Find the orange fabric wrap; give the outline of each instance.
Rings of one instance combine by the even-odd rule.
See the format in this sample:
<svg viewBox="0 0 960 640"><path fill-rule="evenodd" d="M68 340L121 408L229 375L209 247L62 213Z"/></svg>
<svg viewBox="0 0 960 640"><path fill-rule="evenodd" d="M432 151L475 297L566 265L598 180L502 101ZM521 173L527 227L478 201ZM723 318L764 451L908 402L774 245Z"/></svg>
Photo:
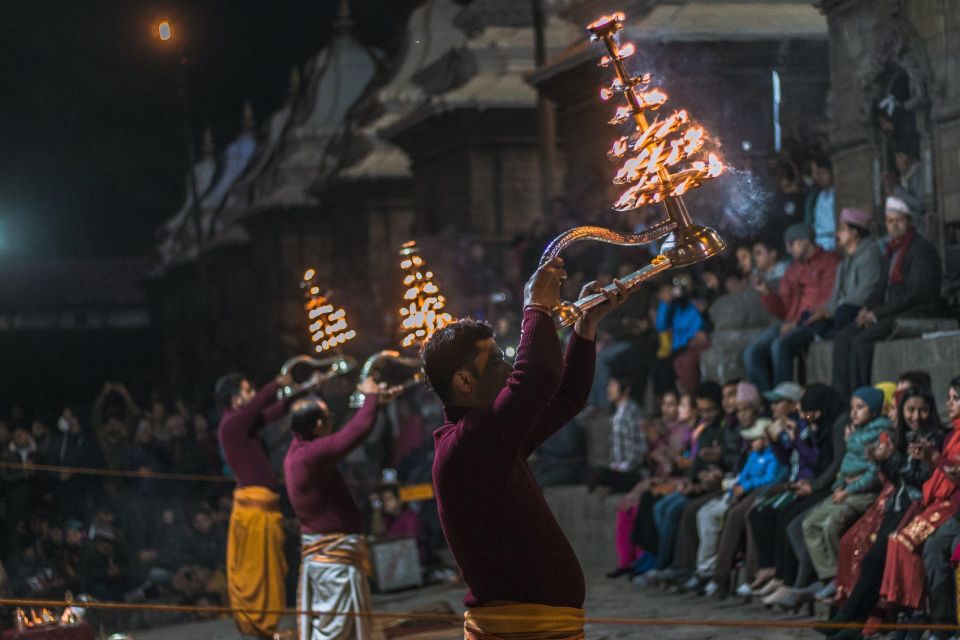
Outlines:
<svg viewBox="0 0 960 640"><path fill-rule="evenodd" d="M283 551L284 539L280 509L280 495L266 488L258 486L235 488L228 535L227 554L228 587L231 607L248 610L235 612L235 619L241 634L270 638L276 630L285 604L285 589L284 584L287 566Z"/></svg>
<svg viewBox="0 0 960 640"><path fill-rule="evenodd" d="M513 604L489 605L469 609L465 612L464 635L465 640L583 640L584 609L523 603Z"/></svg>
<svg viewBox="0 0 960 640"><path fill-rule="evenodd" d="M368 576L373 576L373 569L366 543L361 537L356 545L345 546L340 543L350 534L328 534L308 546L302 547L302 559L329 564L347 564L360 568Z"/></svg>

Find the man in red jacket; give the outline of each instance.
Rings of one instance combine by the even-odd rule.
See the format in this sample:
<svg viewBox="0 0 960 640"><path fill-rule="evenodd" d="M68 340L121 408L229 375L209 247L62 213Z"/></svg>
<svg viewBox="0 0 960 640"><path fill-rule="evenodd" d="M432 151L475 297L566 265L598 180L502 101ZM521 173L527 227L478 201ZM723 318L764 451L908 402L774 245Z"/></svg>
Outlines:
<svg viewBox="0 0 960 640"><path fill-rule="evenodd" d="M366 440L374 427L378 405L391 400L403 388L381 389L371 377L359 384L358 391L365 396L364 405L347 424L333 434L329 411L325 401L313 396L296 401L291 408L291 428L293 439L284 459L284 472L288 496L301 525L302 555L297 607L302 611L316 611L318 615L298 615L298 639L303 640L345 640L352 637L361 640L375 637L370 617L353 615L371 611L370 594L367 578L371 571L363 534L363 517L337 467L338 463Z"/></svg>
<svg viewBox="0 0 960 640"><path fill-rule="evenodd" d="M759 279L754 282L764 307L780 321L755 339L743 352L748 379L764 393L778 384L793 379L794 360L826 326L825 321L807 322L808 318L816 311L824 307L829 299L834 285L836 269L840 259L836 253L825 251L814 242L812 229L807 224L797 223L787 228L784 238L787 249L793 259L780 282L778 292L773 292L767 282Z"/></svg>
<svg viewBox="0 0 960 640"><path fill-rule="evenodd" d="M463 319L436 332L423 347L424 368L428 381L445 406L445 424L435 432L434 486L442 528L468 589L465 599L465 638L495 639L521 633L527 638L583 638L584 579L578 559L549 508L526 460L534 450L578 413L585 404L593 380L596 323L629 295L619 281L614 291L605 292L606 301L577 322L564 357L549 310L557 303L564 272L559 258L540 267L527 284L520 341L514 366L505 359L489 324ZM601 290L595 282L584 287L583 296Z"/></svg>

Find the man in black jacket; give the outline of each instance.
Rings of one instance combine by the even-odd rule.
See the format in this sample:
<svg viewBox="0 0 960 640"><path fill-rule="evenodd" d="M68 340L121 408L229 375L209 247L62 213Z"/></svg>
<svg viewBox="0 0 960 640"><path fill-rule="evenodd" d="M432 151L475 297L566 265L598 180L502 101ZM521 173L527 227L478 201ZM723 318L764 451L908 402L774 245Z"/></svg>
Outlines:
<svg viewBox="0 0 960 640"><path fill-rule="evenodd" d="M875 343L888 337L892 333L896 317L924 318L937 316L943 312L943 302L940 296L942 273L940 258L935 247L918 234L913 219L914 213L901 198L889 197L886 202L885 222L890 239L885 252L883 272L886 278L885 286L871 297L859 312L854 322L838 333L834 341L833 358L833 386L846 396L854 389L870 384L871 370Z"/></svg>

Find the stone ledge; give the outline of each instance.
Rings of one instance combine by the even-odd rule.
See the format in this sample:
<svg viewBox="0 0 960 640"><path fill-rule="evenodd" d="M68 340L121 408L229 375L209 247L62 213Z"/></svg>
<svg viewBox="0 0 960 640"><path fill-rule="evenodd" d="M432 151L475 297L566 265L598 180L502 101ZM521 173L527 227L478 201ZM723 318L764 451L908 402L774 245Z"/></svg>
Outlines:
<svg viewBox="0 0 960 640"><path fill-rule="evenodd" d="M544 494L554 515L564 531L577 555L586 574L612 570L616 566L615 533L616 508L623 494L603 495L588 493L586 486L561 486L544 489Z"/></svg>

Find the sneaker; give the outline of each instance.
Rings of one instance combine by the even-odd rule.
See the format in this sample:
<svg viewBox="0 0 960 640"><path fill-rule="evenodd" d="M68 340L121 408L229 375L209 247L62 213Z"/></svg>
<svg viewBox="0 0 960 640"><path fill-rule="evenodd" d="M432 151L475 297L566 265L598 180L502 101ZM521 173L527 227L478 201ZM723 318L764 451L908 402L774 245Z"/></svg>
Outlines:
<svg viewBox="0 0 960 640"><path fill-rule="evenodd" d="M744 598L752 596L752 590L750 584L746 582L739 584L736 590L736 596Z"/></svg>
<svg viewBox="0 0 960 640"><path fill-rule="evenodd" d="M650 583L658 581L664 570L652 569L640 575L642 575ZM640 577L639 575L635 577Z"/></svg>
<svg viewBox="0 0 960 640"><path fill-rule="evenodd" d="M669 567L661 571L658 576L659 581L671 584L679 584L686 580L688 576L684 573L673 567Z"/></svg>
<svg viewBox="0 0 960 640"><path fill-rule="evenodd" d="M759 589L751 590L751 594L758 597L766 597L773 593L781 587L785 586L783 581L777 578L773 578L766 583Z"/></svg>
<svg viewBox="0 0 960 640"><path fill-rule="evenodd" d="M634 563L632 569L634 575L641 575L653 570L657 561L656 554L644 553L641 558L637 559Z"/></svg>
<svg viewBox="0 0 960 640"><path fill-rule="evenodd" d="M823 581L817 580L807 586L801 589L800 590L814 595L823 589L827 586Z"/></svg>
<svg viewBox="0 0 960 640"><path fill-rule="evenodd" d="M632 573L632 569L628 567L619 567L609 572L606 575L607 578L616 578Z"/></svg>
<svg viewBox="0 0 960 640"><path fill-rule="evenodd" d="M836 580L831 580L824 588L814 594L815 600L825 601L829 601L833 599L837 592Z"/></svg>
<svg viewBox="0 0 960 640"><path fill-rule="evenodd" d="M703 595L707 597L712 597L718 593L719 589L719 585L715 581L711 580L706 585L703 590Z"/></svg>
<svg viewBox="0 0 960 640"><path fill-rule="evenodd" d="M702 585L701 578L697 574L693 574L695 575L690 576L687 580L680 585L680 590L683 592L694 592L700 589Z"/></svg>
<svg viewBox="0 0 960 640"><path fill-rule="evenodd" d="M648 574L634 576L631 580L631 583L636 587L641 588L645 588L653 584L653 581Z"/></svg>

